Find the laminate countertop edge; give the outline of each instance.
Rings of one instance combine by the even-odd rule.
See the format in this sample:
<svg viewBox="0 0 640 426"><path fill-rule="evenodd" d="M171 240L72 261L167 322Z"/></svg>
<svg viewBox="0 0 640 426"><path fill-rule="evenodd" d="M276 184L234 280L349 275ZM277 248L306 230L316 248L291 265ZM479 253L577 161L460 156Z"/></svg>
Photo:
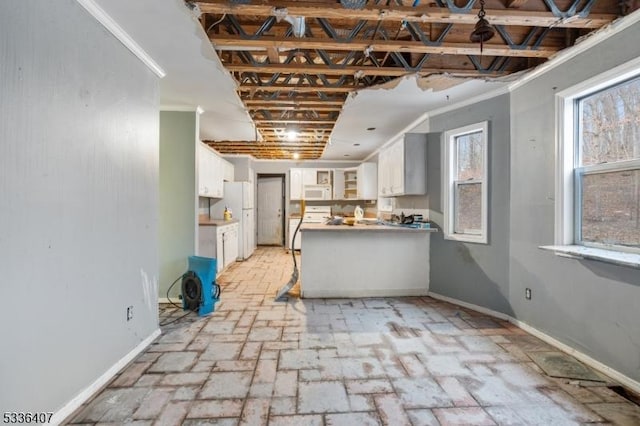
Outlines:
<svg viewBox="0 0 640 426"><path fill-rule="evenodd" d="M391 232L429 233L433 232L437 232L437 228L413 228L397 226L379 225L368 225L356 224L352 226L346 225L307 224L303 223L300 229L301 232L370 232L374 231Z"/></svg>

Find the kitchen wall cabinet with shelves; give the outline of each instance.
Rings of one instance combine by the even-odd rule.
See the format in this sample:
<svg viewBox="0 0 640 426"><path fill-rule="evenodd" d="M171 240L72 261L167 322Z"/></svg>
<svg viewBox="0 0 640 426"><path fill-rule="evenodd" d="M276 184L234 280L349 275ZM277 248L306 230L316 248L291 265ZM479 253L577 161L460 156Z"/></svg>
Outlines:
<svg viewBox="0 0 640 426"><path fill-rule="evenodd" d="M375 163L361 163L358 167L342 169L334 169L334 199L339 200L373 200L377 198L377 168Z"/></svg>
<svg viewBox="0 0 640 426"><path fill-rule="evenodd" d="M198 195L202 197L217 198L223 198L224 194L224 180L233 180L234 170L234 165L220 157L216 152L204 144L199 142L198 147Z"/></svg>
<svg viewBox="0 0 640 426"><path fill-rule="evenodd" d="M378 196L385 197L408 195L426 195L426 163L427 139L426 134L408 133L400 140L394 143L386 149L380 152L378 164Z"/></svg>

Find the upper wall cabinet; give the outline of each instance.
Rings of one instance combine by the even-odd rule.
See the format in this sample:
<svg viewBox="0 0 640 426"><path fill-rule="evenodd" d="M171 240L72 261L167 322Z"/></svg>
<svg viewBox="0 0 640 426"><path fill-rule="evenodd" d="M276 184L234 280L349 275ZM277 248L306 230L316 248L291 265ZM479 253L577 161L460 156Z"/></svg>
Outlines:
<svg viewBox="0 0 640 426"><path fill-rule="evenodd" d="M375 163L361 163L357 168L334 169L334 199L341 200L373 200L377 198L377 169Z"/></svg>
<svg viewBox="0 0 640 426"><path fill-rule="evenodd" d="M332 185L333 170L329 169L303 168L290 168L290 200L301 200L303 195L303 190L306 185Z"/></svg>
<svg viewBox="0 0 640 426"><path fill-rule="evenodd" d="M407 195L426 195L426 161L427 139L426 134L408 133L400 140L390 146L379 154L378 169L378 195L384 197Z"/></svg>
<svg viewBox="0 0 640 426"><path fill-rule="evenodd" d="M218 198L223 198L224 180L233 179L233 165L221 157L213 150L208 147L203 143L199 143L198 148L198 194L203 197Z"/></svg>

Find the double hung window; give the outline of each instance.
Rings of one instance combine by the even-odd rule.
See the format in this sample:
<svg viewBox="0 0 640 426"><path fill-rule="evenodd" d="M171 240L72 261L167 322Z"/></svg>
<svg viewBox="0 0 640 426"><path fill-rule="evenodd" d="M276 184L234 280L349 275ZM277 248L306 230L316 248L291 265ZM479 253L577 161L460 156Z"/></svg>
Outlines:
<svg viewBox="0 0 640 426"><path fill-rule="evenodd" d="M640 253L640 61L635 61L612 70L558 94L558 137L556 197L556 245L583 247L587 249L603 249L602 253Z"/></svg>
<svg viewBox="0 0 640 426"><path fill-rule="evenodd" d="M483 122L445 132L444 143L444 232L445 238L461 241L487 243L487 186L488 182L487 169L488 147L487 140L488 122Z"/></svg>

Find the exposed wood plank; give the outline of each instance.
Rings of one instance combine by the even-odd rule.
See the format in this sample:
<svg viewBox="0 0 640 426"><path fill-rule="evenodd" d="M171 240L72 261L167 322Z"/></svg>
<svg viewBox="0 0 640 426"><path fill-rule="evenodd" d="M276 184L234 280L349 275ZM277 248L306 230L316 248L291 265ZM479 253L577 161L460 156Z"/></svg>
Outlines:
<svg viewBox="0 0 640 426"><path fill-rule="evenodd" d="M247 64L225 64L225 68L230 71L236 72L277 73L301 73L321 75L353 75L358 74L364 76L400 76L413 74L414 73L399 67L350 66L338 68L332 68L322 65L294 65L286 64L255 66ZM487 76L496 76L507 75L509 72L499 72L481 73L474 70L435 68L423 68L416 73L419 74L440 74L445 73L456 76L466 76L470 77Z"/></svg>
<svg viewBox="0 0 640 426"><path fill-rule="evenodd" d="M300 2L279 2L264 0L257 4L248 4L244 5L232 4L225 0L202 0L197 2L202 13L229 14L239 16L277 16L280 10L286 9L286 13L291 16L299 16L312 18L345 19L376 21L412 22L465 24L474 25L477 20L477 8L470 13L454 13L445 8L426 6L388 6L367 4L363 9L345 9L339 4ZM509 25L549 27L553 26L571 28L599 28L613 21L617 16L610 14L592 14L585 18L558 19L550 12L486 9L486 17L491 25Z"/></svg>
<svg viewBox="0 0 640 426"><path fill-rule="evenodd" d="M278 64L280 61L278 50L274 48L271 48L267 49L268 58L272 64Z"/></svg>
<svg viewBox="0 0 640 426"><path fill-rule="evenodd" d="M261 124L273 123L282 124L314 124L312 125L319 124L335 124L336 120L332 119L254 119L254 123L258 125Z"/></svg>
<svg viewBox="0 0 640 426"><path fill-rule="evenodd" d="M242 84L238 86L237 90L243 92L252 91L275 92L287 92L306 93L315 92L344 93L348 93L363 87L359 87L354 85L344 85L335 87L325 86L314 86L284 85L279 84L277 85L262 86L254 84Z"/></svg>
<svg viewBox="0 0 640 426"><path fill-rule="evenodd" d="M290 106L309 106L318 105L319 102L322 106L331 105L335 105L342 106L344 103L344 101L325 101L318 98L314 98L313 100L302 100L282 99L280 100L276 99L272 100L256 99L244 99L243 101L247 106L251 105Z"/></svg>
<svg viewBox="0 0 640 426"><path fill-rule="evenodd" d="M526 4L528 0L507 0L507 7L510 8L519 8Z"/></svg>
<svg viewBox="0 0 640 426"><path fill-rule="evenodd" d="M441 55L480 55L480 45L469 43L443 43L439 46L427 46L421 42L411 41L381 40L354 40L350 42L339 42L324 38L308 38L300 39L280 37L267 37L249 40L236 35L217 35L210 40L216 49L228 47L236 49L240 46L265 49L274 47L286 49L308 49L313 50L317 49L328 50L351 51L355 50L364 51L368 49L373 52L425 53ZM537 48L513 49L507 46L484 43L482 54L486 56L527 57L547 58L558 52L561 47L550 47L542 46Z"/></svg>
<svg viewBox="0 0 640 426"><path fill-rule="evenodd" d="M298 106L290 106L268 105L248 105L247 108L250 111L257 111L261 110L272 111L303 111L310 110L318 112L338 112L342 110L342 106L322 106L318 105L302 107Z"/></svg>

